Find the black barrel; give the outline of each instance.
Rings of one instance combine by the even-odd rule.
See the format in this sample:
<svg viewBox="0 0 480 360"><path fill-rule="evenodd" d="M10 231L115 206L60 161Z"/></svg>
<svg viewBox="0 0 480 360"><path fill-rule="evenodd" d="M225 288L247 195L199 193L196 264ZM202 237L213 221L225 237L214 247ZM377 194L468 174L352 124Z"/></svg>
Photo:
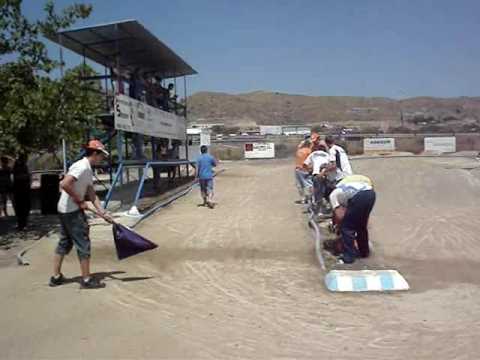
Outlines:
<svg viewBox="0 0 480 360"><path fill-rule="evenodd" d="M42 174L41 177L40 198L41 200L41 212L43 215L52 214L57 214L57 205L60 195L60 191L59 186L60 178L58 174Z"/></svg>

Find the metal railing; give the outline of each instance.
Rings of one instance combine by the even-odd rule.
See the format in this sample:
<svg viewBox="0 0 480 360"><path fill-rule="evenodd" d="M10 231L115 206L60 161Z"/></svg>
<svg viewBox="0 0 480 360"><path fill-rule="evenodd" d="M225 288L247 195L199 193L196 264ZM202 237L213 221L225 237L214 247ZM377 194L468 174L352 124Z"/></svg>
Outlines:
<svg viewBox="0 0 480 360"><path fill-rule="evenodd" d="M142 174L140 178L139 183L131 209L136 209L137 206L142 194L147 176L149 167L159 167L163 166L166 167L186 165L194 165L196 161L182 160L178 160L174 161L158 161L136 162L123 162L119 164L116 172L115 172L111 186L105 198L103 207L106 209L113 195L113 193L119 180L123 177L123 171L128 168L137 168L142 170Z"/></svg>

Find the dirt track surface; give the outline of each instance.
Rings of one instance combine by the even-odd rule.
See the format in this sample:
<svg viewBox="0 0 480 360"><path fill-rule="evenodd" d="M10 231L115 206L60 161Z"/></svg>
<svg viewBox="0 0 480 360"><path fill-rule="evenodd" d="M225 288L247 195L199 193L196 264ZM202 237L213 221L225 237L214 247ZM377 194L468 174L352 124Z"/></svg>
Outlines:
<svg viewBox="0 0 480 360"><path fill-rule="evenodd" d="M323 284L323 275L315 259L312 238L300 207L292 202L296 200L291 161L226 163L223 167L228 168L216 181L218 207L213 210L197 206L200 200L197 190L146 221L136 230L159 244L159 249L121 262L116 262L109 227L94 226L93 267L108 285L104 290L81 290L75 281L54 289L46 287L51 267L51 255L57 238L46 239L30 253L31 267L1 269L0 358L184 358L221 359L238 358L259 359L280 358L345 359L476 359L480 350L479 336L480 332L480 175L475 163L463 160L389 159L355 161L354 170L374 178L378 199L371 221L373 248L372 264L386 265L399 270L412 286L412 291L392 294L335 294L327 292ZM70 278L79 273L75 256L69 256L63 271Z"/></svg>

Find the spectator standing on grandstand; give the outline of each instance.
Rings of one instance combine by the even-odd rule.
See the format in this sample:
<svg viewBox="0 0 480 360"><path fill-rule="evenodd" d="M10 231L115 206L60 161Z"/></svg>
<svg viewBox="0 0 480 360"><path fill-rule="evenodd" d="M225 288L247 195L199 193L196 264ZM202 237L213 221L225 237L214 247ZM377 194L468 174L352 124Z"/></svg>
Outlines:
<svg viewBox="0 0 480 360"><path fill-rule="evenodd" d="M306 196L305 189L312 186L311 180L309 178L309 172L304 163L307 158L311 153L311 143L309 139L305 139L300 143L296 153L295 176L297 188L300 195L301 199L295 203L306 203Z"/></svg>
<svg viewBox="0 0 480 360"><path fill-rule="evenodd" d="M213 202L213 186L214 184L213 180L214 174L213 167L216 167L217 163L214 157L208 154L208 148L205 144L200 147L201 154L198 158L196 164L196 176L199 181L201 193L203 200L203 206L207 206L212 209L213 209L215 205Z"/></svg>
<svg viewBox="0 0 480 360"><path fill-rule="evenodd" d="M340 232L342 244L342 254L339 260L344 263L353 263L357 257L369 257L369 251L368 219L375 203L376 197L372 182L368 177L361 175L350 175L340 181L330 195L330 201L336 217L342 217L343 210L342 207L346 209L340 223Z"/></svg>
<svg viewBox="0 0 480 360"><path fill-rule="evenodd" d="M7 216L7 204L10 193L12 189L11 174L12 172L9 166L9 159L4 156L1 157L0 178L0 216Z"/></svg>
<svg viewBox="0 0 480 360"><path fill-rule="evenodd" d="M174 84L172 83L171 82L168 86L169 99L174 102L176 101L177 97L175 90Z"/></svg>
<svg viewBox="0 0 480 360"><path fill-rule="evenodd" d="M17 230L23 230L27 225L31 207L31 178L29 170L27 166L27 156L24 154L20 154L16 160L12 171L13 175L13 185L12 189L13 197L13 201L15 212L17 219Z"/></svg>
<svg viewBox="0 0 480 360"><path fill-rule="evenodd" d="M336 181L340 181L342 179L346 176L353 174L351 166L346 151L340 146L336 144L334 138L331 136L327 136L325 139L325 143L327 144L328 150L332 158L335 162L336 168Z"/></svg>
<svg viewBox="0 0 480 360"><path fill-rule="evenodd" d="M86 201L91 201L99 214L107 221L111 221L111 218L105 213L95 192L93 185L93 173L92 166L96 165L103 161L108 154L103 144L97 140L91 140L86 147L86 156L72 165L60 184L62 190L60 198L58 202L58 209L61 228L60 231L60 239L55 251L53 271L53 275L50 279L49 285L53 287L64 283L64 278L61 272L61 267L63 262L64 256L68 254L75 244L80 264L82 278L81 283L82 288L100 288L106 286L91 276L90 269L90 265L91 247L89 235L89 227L86 216L84 211L88 209Z"/></svg>
<svg viewBox="0 0 480 360"><path fill-rule="evenodd" d="M334 168L331 157L324 142L318 141L312 148L313 152L307 157L304 163L308 169L310 169L313 177L314 199L317 209L315 210L320 210L320 215L326 215L328 212L326 208L327 204L325 197L327 197L333 188L329 181L329 177Z"/></svg>

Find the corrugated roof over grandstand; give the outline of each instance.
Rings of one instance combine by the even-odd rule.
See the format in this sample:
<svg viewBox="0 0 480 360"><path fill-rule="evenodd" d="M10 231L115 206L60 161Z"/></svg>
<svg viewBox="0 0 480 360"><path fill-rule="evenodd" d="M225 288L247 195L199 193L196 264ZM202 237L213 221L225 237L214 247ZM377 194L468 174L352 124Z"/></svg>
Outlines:
<svg viewBox="0 0 480 360"><path fill-rule="evenodd" d="M116 68L118 58L120 69L133 72L138 69L144 72L154 73L163 78L170 78L196 74L198 73L180 57L136 20L123 21L62 31L46 37L50 40L81 55L107 67Z"/></svg>

